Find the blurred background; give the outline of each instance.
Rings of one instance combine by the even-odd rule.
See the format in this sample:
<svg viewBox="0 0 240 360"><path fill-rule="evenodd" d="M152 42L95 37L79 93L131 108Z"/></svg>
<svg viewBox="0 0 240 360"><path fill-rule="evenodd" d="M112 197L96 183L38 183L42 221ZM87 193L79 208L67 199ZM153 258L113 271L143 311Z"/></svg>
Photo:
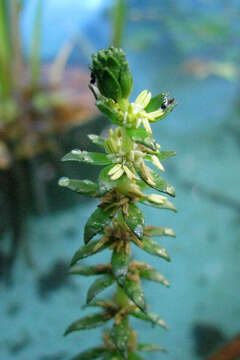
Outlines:
<svg viewBox="0 0 240 360"><path fill-rule="evenodd" d="M178 106L165 120L153 126L156 140L164 149L177 151L177 156L166 163L166 178L176 187L177 195L175 203L180 212L176 215L144 208L148 223L175 228L177 239L162 240L173 261L166 264L134 249L134 256L153 265L171 281L170 290L154 284L143 287L151 310L160 314L168 324L170 332L166 333L136 321L133 325L139 332L140 339L162 345L168 349L168 355L160 355L167 360L189 360L206 359L235 338L240 332L239 280L240 276L240 171L239 167L240 133L239 63L240 59L240 5L238 0L186 0L182 1L134 0L0 0L0 271L1 321L0 358L6 360L67 360L76 353L100 342L101 330L77 333L63 339L62 334L69 323L82 316L88 279L67 277L67 268L72 255L82 243L82 230L87 219L97 203L56 186L60 176L96 179L99 169L84 165L61 164L60 159L64 154L74 148L94 150L87 137L88 133L105 134L110 124L95 110L94 101L88 88L91 53L110 45L121 46L126 52L135 81L132 99L143 89L151 90L153 94L169 91L177 100ZM109 252L94 256L94 262L108 262ZM234 356L232 346L224 359L238 359L240 350ZM151 360L159 359L159 354L152 354Z"/></svg>

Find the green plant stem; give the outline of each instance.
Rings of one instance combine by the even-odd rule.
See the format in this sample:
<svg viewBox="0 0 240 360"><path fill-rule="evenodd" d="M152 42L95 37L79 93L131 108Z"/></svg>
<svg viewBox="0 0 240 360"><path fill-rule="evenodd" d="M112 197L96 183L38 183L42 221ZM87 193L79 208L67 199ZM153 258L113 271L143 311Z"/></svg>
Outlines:
<svg viewBox="0 0 240 360"><path fill-rule="evenodd" d="M20 6L18 1L16 0L9 0L10 25L11 31L11 38L12 58L11 71L14 75L12 80L13 84L12 84L15 95L19 92L21 84L22 68L23 64L22 57L22 49L20 37Z"/></svg>
<svg viewBox="0 0 240 360"><path fill-rule="evenodd" d="M41 63L40 58L40 50L41 36L42 14L43 1L42 0L38 0L38 1L35 14L33 30L33 34L31 48L30 62L31 74L31 85L33 90L35 90L38 88L40 76L40 72L41 68L40 67Z"/></svg>
<svg viewBox="0 0 240 360"><path fill-rule="evenodd" d="M11 91L12 80L11 73L11 54L9 36L9 31L7 17L7 8L4 0L0 0L0 75L1 97L2 101L6 101L10 95Z"/></svg>
<svg viewBox="0 0 240 360"><path fill-rule="evenodd" d="M114 5L113 12L113 30L112 41L112 45L118 48L122 46L123 40L124 27L126 20L126 14L127 10L126 1L124 0L116 0Z"/></svg>
<svg viewBox="0 0 240 360"><path fill-rule="evenodd" d="M123 98L119 100L119 106L121 107L122 111L127 111L129 104L129 100L124 98Z"/></svg>

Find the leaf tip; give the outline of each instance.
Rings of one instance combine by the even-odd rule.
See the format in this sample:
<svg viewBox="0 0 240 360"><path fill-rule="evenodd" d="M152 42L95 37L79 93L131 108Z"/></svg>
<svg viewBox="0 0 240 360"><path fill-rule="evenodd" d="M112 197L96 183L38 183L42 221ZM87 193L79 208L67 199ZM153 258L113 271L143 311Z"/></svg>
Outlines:
<svg viewBox="0 0 240 360"><path fill-rule="evenodd" d="M76 256L74 255L70 263L70 268L75 265L77 262ZM70 270L71 270L72 269L70 269Z"/></svg>
<svg viewBox="0 0 240 360"><path fill-rule="evenodd" d="M61 158L61 161L64 162L68 160L68 154L67 154L65 155Z"/></svg>
<svg viewBox="0 0 240 360"><path fill-rule="evenodd" d="M71 332L69 328L67 328L64 333L63 336L65 337Z"/></svg>
<svg viewBox="0 0 240 360"><path fill-rule="evenodd" d="M168 185L166 189L167 193L174 197L176 196L175 189L173 186L169 185Z"/></svg>
<svg viewBox="0 0 240 360"><path fill-rule="evenodd" d="M65 187L69 185L70 181L71 180L67 177L61 177L58 182L58 185L62 187Z"/></svg>
<svg viewBox="0 0 240 360"><path fill-rule="evenodd" d="M86 300L86 302L85 306L87 307L90 303L92 299L92 295L91 297L88 293Z"/></svg>

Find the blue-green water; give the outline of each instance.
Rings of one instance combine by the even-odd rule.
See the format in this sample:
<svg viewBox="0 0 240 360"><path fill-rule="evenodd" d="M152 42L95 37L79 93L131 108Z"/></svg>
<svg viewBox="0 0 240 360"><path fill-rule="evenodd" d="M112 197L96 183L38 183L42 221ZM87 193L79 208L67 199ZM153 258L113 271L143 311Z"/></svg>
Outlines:
<svg viewBox="0 0 240 360"><path fill-rule="evenodd" d="M166 162L166 179L176 187L177 196L174 202L179 210L178 214L158 211L145 207L146 220L149 224L172 227L177 234L177 238L161 240L161 244L167 249L172 259L171 263L156 259L134 247L134 255L137 259L149 262L171 281L170 290L151 283L144 284L144 290L151 310L164 318L170 329L169 333L134 320L133 327L137 329L141 340L162 345L168 349L168 355L162 354L161 358L168 360L192 360L203 359L207 356L196 351L196 345L201 339L195 334L198 325L218 328L218 335L215 340L222 337L222 342L235 336L240 330L239 280L240 234L239 218L240 206L240 172L239 168L240 134L238 116L234 109L237 92L237 82L231 83L219 78L213 77L203 80L195 79L182 71L181 62L185 57L160 39L161 44L156 43L144 50L137 52L129 46L129 60L136 79L133 98L140 90L147 88L155 92L168 90L175 96L179 104L172 114L161 123L154 125L156 138L163 148L177 151L177 157ZM1 299L1 323L0 358L6 360L66 360L76 353L101 342L101 329L73 334L66 338L61 337L67 325L90 311L81 309L85 301L87 287L92 280L81 277L65 280L64 285L51 292L44 292L39 277L47 273L56 261L68 262L76 250L82 243L82 229L88 217L97 205L95 201L82 201L79 196L79 206L63 212L29 220L29 235L32 254L35 264L33 270L27 267L21 253L15 266L12 287L0 283ZM89 263L107 262L111 252L106 252L84 262ZM159 359L160 355L153 354L143 357L152 360ZM146 23L144 29L153 28L157 26ZM135 24L130 24L129 29L134 28ZM83 177L80 167L79 177ZM105 295L111 294L111 288Z"/></svg>

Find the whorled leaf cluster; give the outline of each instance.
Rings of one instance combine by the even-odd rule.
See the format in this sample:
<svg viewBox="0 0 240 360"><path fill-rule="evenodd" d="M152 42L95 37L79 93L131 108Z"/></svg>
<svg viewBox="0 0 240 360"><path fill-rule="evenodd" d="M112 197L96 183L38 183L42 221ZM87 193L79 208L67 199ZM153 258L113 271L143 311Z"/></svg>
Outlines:
<svg viewBox="0 0 240 360"><path fill-rule="evenodd" d="M170 185L151 167L145 163L150 162L160 171L165 171L162 162L176 153L172 151L163 151L152 136L151 123L164 118L176 105L174 99L169 99L166 94L160 94L152 98L151 93L145 90L131 103L129 99L133 84L132 78L124 51L111 47L94 54L91 68L92 74L90 87L95 97L98 108L114 123L119 126L110 130L107 139L96 135L89 135L90 139L102 149L99 153L74 150L64 156L63 161L75 161L104 166L100 172L97 182L64 178L60 179L59 184L77 193L100 199L97 208L89 218L84 229L84 244L76 251L71 262L70 274L89 276L93 275L98 277L91 285L87 293L86 306L100 308L101 310L76 321L67 328L66 335L74 331L85 330L100 326L108 322L112 322L112 327L104 333L102 345L76 355L73 360L101 359L108 360L119 360L123 359L136 360L142 359L138 352L165 351L161 346L140 343L136 333L131 327L130 321L131 316L167 329L165 322L156 314L148 312L142 286L144 280L154 281L169 287L169 281L150 265L133 260L131 250L133 244L149 254L162 258L166 261L170 260L168 253L154 238L164 236L175 236L172 229L146 225L143 212L138 203L161 209L177 210L165 195L175 196L174 188ZM89 266L79 264L80 260L100 252L106 249L111 250L111 260L109 264ZM112 299L107 300L98 299L98 295L113 284L117 287ZM163 194L143 192L149 189L153 189Z"/></svg>

